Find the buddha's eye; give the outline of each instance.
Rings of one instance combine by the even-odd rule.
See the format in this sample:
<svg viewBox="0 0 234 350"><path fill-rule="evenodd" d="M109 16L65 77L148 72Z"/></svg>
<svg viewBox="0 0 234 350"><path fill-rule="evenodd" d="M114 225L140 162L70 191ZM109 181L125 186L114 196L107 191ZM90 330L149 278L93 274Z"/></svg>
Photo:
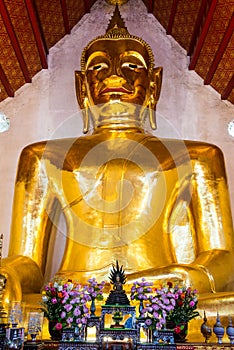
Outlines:
<svg viewBox="0 0 234 350"><path fill-rule="evenodd" d="M144 68L143 65L140 65L128 62L125 62L122 64L122 68L129 68L131 70L139 69L140 68Z"/></svg>
<svg viewBox="0 0 234 350"><path fill-rule="evenodd" d="M107 64L103 62L104 63L99 63L89 67L88 70L99 71L103 69L108 68L108 65Z"/></svg>

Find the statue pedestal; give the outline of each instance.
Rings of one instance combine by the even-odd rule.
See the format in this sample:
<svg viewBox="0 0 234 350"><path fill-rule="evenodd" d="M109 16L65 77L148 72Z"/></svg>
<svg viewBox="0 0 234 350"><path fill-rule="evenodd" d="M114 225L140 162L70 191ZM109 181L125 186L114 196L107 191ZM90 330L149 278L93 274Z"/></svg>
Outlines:
<svg viewBox="0 0 234 350"><path fill-rule="evenodd" d="M215 343L192 343L169 345L163 346L152 343L137 343L135 348L132 343L124 341L122 342L112 340L107 343L103 344L96 342L58 342L46 340L39 344L34 345L30 342L25 342L24 346L24 350L57 350L61 349L66 350L83 350L81 349L90 350L222 350L227 349L234 350L234 346L232 344L228 343L219 344Z"/></svg>
<svg viewBox="0 0 234 350"><path fill-rule="evenodd" d="M84 350L100 350L100 344L97 342L91 342L83 341L81 342L60 342L59 345L58 350ZM48 349L43 349L46 350L50 350Z"/></svg>
<svg viewBox="0 0 234 350"><path fill-rule="evenodd" d="M135 349L140 350L175 350L177 349L176 345L160 345L152 343L139 343L141 344L137 344L137 348Z"/></svg>
<svg viewBox="0 0 234 350"><path fill-rule="evenodd" d="M41 341L36 341L34 342L30 341L26 341L24 344L23 349L26 350L44 350L44 343Z"/></svg>

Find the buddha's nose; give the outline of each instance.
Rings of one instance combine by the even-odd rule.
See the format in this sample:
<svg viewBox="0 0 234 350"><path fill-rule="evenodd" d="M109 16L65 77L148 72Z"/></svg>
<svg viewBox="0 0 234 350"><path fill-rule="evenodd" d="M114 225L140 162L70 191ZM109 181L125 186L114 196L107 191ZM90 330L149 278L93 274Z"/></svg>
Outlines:
<svg viewBox="0 0 234 350"><path fill-rule="evenodd" d="M104 84L105 82L106 86L111 87L118 87L123 86L124 83L126 83L126 81L123 77L116 75L112 75L110 76L106 78L105 77Z"/></svg>

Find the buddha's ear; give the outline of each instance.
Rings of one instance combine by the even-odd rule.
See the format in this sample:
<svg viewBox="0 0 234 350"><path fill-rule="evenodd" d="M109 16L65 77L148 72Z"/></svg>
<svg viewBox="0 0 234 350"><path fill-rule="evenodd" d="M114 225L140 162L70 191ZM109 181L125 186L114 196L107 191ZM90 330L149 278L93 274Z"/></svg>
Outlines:
<svg viewBox="0 0 234 350"><path fill-rule="evenodd" d="M85 86L85 73L81 71L75 71L75 78L76 94L78 103L82 111L85 107L86 88Z"/></svg>
<svg viewBox="0 0 234 350"><path fill-rule="evenodd" d="M155 67L151 73L150 78L150 87L151 103L154 110L156 109L156 105L159 99L160 95L162 82L162 78L163 68L161 67Z"/></svg>
<svg viewBox="0 0 234 350"><path fill-rule="evenodd" d="M160 95L162 82L162 76L163 68L161 67L157 67L153 69L153 70L150 74L150 93L148 106L149 108L149 116L151 128L154 130L157 128L156 121L156 106Z"/></svg>
<svg viewBox="0 0 234 350"><path fill-rule="evenodd" d="M83 133L87 133L89 129L89 117L88 100L85 82L85 73L81 71L75 71L75 78L76 92L77 100L82 112L83 118Z"/></svg>

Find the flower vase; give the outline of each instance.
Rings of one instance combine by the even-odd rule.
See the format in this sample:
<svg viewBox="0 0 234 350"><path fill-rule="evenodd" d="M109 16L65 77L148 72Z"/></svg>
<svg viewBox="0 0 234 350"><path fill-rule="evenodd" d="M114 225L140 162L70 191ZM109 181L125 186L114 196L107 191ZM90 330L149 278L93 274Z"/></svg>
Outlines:
<svg viewBox="0 0 234 350"><path fill-rule="evenodd" d="M51 340L58 341L62 339L62 329L60 330L55 329L55 324L56 326L57 321L53 320L49 320L48 327L49 332L51 339Z"/></svg>
<svg viewBox="0 0 234 350"><path fill-rule="evenodd" d="M176 324L172 321L167 321L166 324L166 328L169 330L173 330L174 339L175 343L182 343L187 341L186 339L188 332L188 323L186 322L178 324L178 325Z"/></svg>
<svg viewBox="0 0 234 350"><path fill-rule="evenodd" d="M142 298L140 301L139 308L139 317L143 317L143 312L144 306Z"/></svg>
<svg viewBox="0 0 234 350"><path fill-rule="evenodd" d="M90 317L95 317L96 306L95 303L95 298L91 298L90 314Z"/></svg>

